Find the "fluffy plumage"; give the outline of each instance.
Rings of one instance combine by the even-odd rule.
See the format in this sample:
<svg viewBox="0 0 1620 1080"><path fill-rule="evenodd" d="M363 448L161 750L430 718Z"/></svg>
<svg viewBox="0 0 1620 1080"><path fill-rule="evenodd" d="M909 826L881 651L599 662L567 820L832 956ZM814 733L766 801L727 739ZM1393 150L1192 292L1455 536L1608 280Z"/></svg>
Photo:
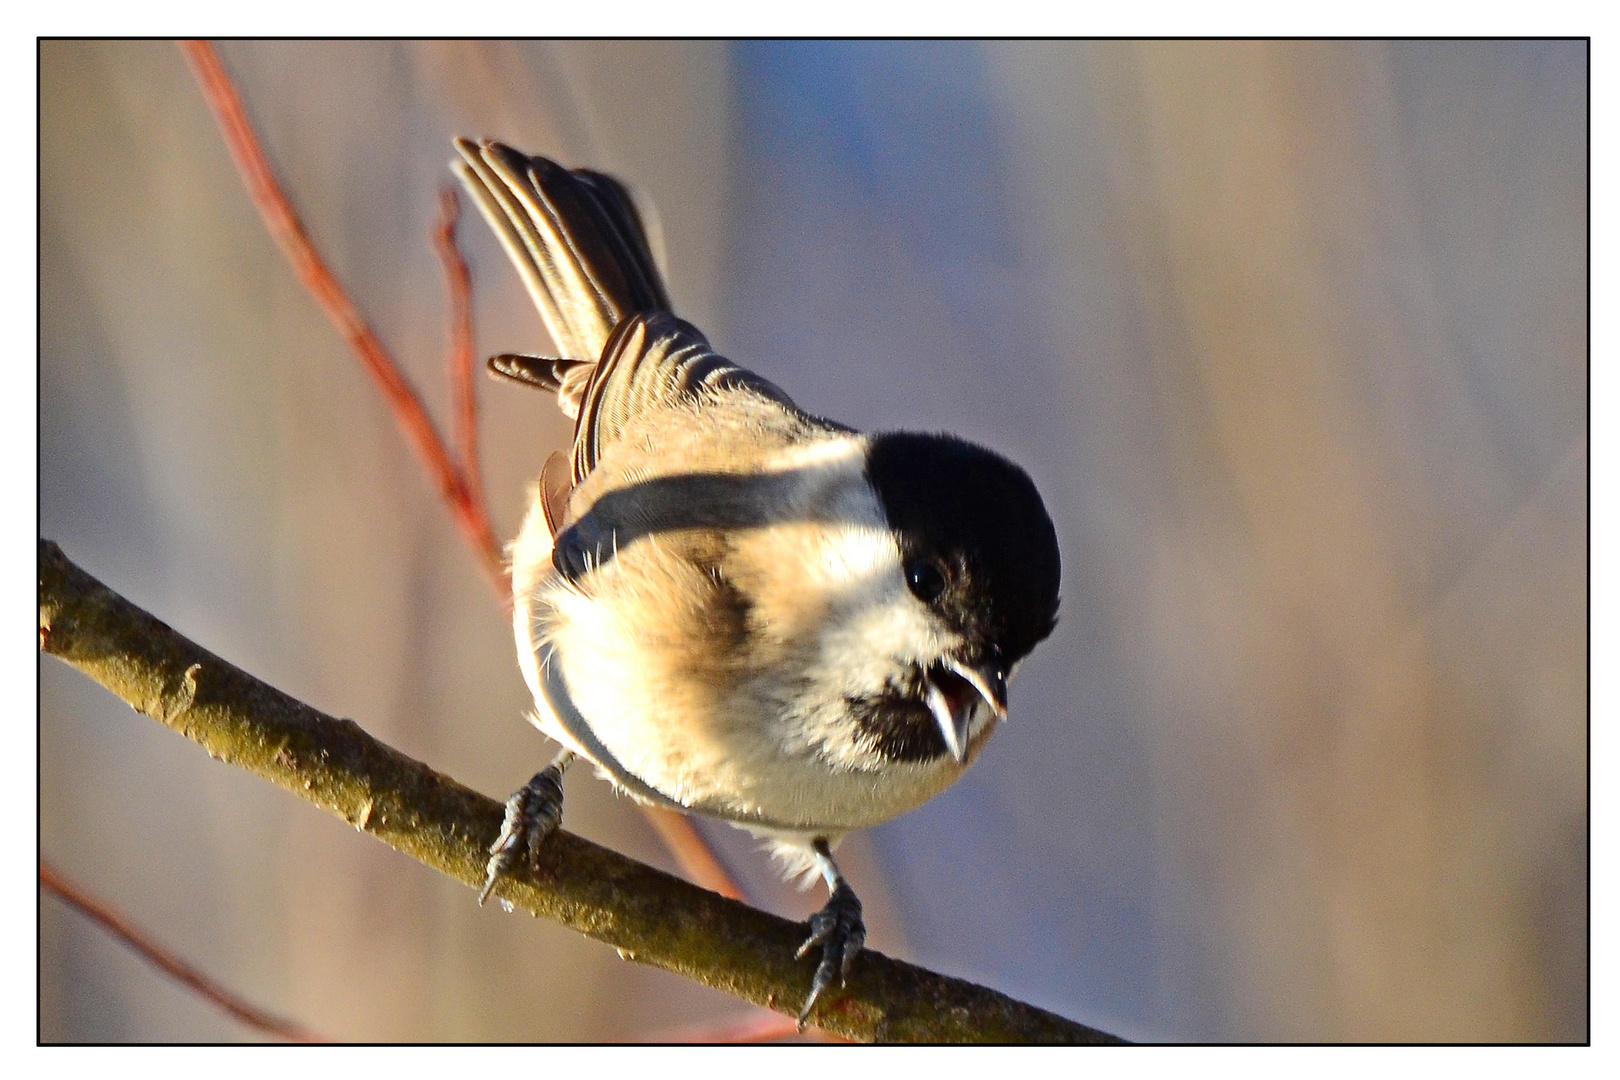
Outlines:
<svg viewBox="0 0 1620 1080"><path fill-rule="evenodd" d="M491 363L497 373L552 392L576 424L567 485L550 465L512 550L515 633L539 726L634 798L730 821L768 839L794 870L821 869L835 895L820 917L832 932L811 1000L860 946L859 905L830 858L830 846L842 833L881 822L930 798L962 774L1006 712L1006 678L1054 624L1060 572L1055 532L1031 480L1016 464L949 435L864 434L803 412L775 385L717 355L699 330L674 316L627 189L609 177L530 158L497 143L458 141L458 171L504 244L564 356L505 354Z"/></svg>

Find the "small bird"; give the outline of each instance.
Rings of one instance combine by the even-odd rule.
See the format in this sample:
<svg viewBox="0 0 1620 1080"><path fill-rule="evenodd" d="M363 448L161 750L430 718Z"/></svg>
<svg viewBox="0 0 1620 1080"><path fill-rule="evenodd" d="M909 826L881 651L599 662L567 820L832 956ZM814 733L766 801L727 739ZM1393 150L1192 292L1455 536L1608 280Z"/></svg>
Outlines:
<svg viewBox="0 0 1620 1080"><path fill-rule="evenodd" d="M571 455L554 452L539 476L521 532L510 547L514 626L520 667L535 700L534 722L563 752L509 800L481 898L561 824L563 770L578 756L638 802L724 820L767 841L790 874L821 873L831 893L797 956L821 950L800 1028L823 993L845 979L866 938L860 902L832 857L841 836L912 809L957 780L1007 714L1007 684L1019 664L1055 627L1061 570L1056 532L1033 482L1021 468L988 449L943 434L866 434L802 411L774 384L716 354L701 331L674 315L635 202L614 177L526 155L498 142L457 139L453 168L502 243L542 316L560 355L503 354L489 361L492 372L551 393L576 424Z"/></svg>

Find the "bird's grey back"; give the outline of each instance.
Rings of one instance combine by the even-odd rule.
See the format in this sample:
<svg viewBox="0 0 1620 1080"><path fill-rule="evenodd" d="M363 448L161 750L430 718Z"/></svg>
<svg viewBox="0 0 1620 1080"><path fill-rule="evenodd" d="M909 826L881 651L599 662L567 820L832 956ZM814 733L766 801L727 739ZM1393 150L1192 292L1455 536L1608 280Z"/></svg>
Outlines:
<svg viewBox="0 0 1620 1080"><path fill-rule="evenodd" d="M796 411L793 402L773 384L716 354L700 331L667 312L641 313L623 322L611 338L585 392L576 428L573 464L576 483L590 473L606 448L618 440L637 416L729 390L750 392Z"/></svg>

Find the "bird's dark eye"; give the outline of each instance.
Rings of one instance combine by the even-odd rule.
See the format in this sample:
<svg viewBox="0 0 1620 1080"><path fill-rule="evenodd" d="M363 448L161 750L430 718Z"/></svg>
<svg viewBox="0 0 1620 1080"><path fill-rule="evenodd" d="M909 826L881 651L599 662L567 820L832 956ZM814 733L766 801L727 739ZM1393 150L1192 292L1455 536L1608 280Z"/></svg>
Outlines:
<svg viewBox="0 0 1620 1080"><path fill-rule="evenodd" d="M906 569L907 584L913 594L925 604L932 604L943 592L946 585L946 579L942 568L937 559L919 559L909 564Z"/></svg>

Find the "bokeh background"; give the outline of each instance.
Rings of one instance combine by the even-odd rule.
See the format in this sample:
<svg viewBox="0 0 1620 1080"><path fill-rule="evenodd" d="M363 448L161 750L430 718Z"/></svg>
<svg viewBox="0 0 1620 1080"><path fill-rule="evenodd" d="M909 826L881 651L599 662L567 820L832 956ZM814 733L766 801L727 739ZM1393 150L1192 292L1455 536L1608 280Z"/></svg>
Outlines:
<svg viewBox="0 0 1620 1080"><path fill-rule="evenodd" d="M1012 721L962 783L927 806L848 842L846 866L867 903L874 946L1134 1038L1185 1040L1582 1040L1587 1032L1587 50L1584 43L239 43L220 46L283 182L327 258L443 422L444 291L428 238L454 134L482 135L626 177L657 211L678 310L809 409L864 427L947 429L998 448L1029 468L1056 519L1065 559L1061 624L1014 685ZM505 619L380 399L260 226L178 51L168 43L44 43L40 55L40 530L96 575L213 651L497 798L550 755L531 728ZM473 895L141 717L53 659L40 659L41 854L232 988L333 1038L372 1040L613 1040L658 1037L750 1013L749 1008L547 924L475 906ZM51 1040L232 1040L253 1035L161 978L52 898L40 899L40 1037ZM516 531L526 482L569 432L555 408L521 389L480 381L487 487L502 536ZM475 278L479 354L550 346L500 250L472 215L461 230ZM581 769L568 780L570 828L660 866L672 865L638 812ZM746 836L709 829L728 864L767 907L802 918L821 898L782 888Z"/></svg>

